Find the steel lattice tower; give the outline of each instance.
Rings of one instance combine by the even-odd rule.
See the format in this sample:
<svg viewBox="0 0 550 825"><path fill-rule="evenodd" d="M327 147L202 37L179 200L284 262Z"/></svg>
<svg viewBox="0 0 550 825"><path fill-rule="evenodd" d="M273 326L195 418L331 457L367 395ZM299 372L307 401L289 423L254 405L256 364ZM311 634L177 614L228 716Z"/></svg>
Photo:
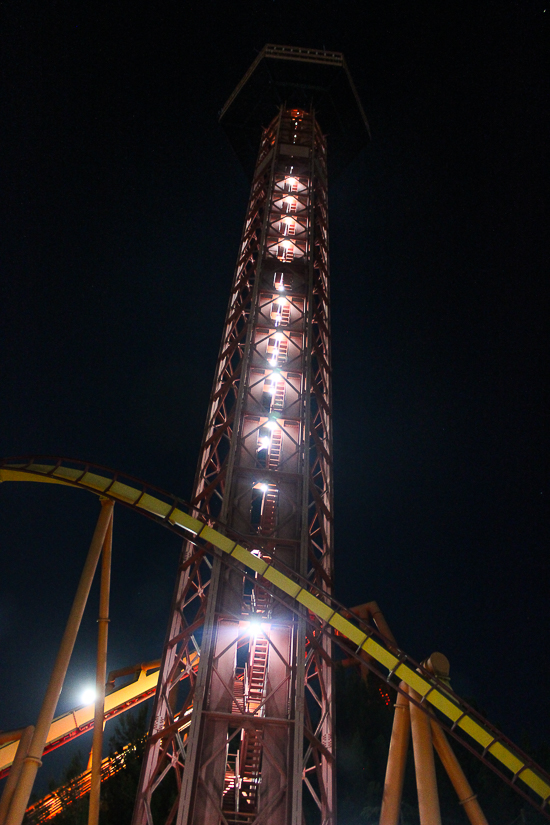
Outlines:
<svg viewBox="0 0 550 825"><path fill-rule="evenodd" d="M220 118L246 170L252 170L252 184L191 501L197 512L222 526L227 536L244 538L257 555L273 557L329 593L333 578L333 508L326 132L331 140L328 172L338 171L368 140L368 126L341 54L267 45L225 106ZM306 808L320 825L335 824L335 769L332 650L329 639L306 623L306 605L298 615L272 594L267 582L209 557L189 542L182 554L133 824L223 825L302 825Z"/></svg>

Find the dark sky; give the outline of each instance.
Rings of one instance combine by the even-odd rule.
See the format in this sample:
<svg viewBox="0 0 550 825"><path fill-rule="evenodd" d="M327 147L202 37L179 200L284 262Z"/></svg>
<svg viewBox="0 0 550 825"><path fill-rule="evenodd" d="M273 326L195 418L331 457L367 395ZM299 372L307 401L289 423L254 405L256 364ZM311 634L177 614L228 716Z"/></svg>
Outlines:
<svg viewBox="0 0 550 825"><path fill-rule="evenodd" d="M249 186L217 122L219 109L265 42L343 50L372 128L372 143L330 187L335 439L337 596L348 606L376 598L402 647L419 660L437 648L449 655L455 690L478 701L490 719L518 741L550 742L547 705L548 667L548 313L545 129L548 87L544 56L550 10L541 2L262 1L231 3L72 4L13 1L2 3L2 174L0 455L43 453L76 457L118 468L187 498L190 492ZM0 729L33 722L98 512L97 499L82 492L40 485L2 485L0 492ZM160 656L179 549L178 538L118 507L115 530L110 669ZM79 689L93 674L96 601L92 603L59 710L79 704Z"/></svg>

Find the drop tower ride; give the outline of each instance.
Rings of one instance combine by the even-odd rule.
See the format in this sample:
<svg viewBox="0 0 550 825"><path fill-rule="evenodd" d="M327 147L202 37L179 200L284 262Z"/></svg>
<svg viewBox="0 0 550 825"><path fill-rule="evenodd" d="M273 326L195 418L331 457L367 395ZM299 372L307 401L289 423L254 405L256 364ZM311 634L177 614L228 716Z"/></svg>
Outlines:
<svg viewBox="0 0 550 825"><path fill-rule="evenodd" d="M331 592L333 576L333 499L327 183L368 141L368 125L341 53L268 45L264 48L223 109L220 119L252 183L191 501L196 513L219 526L233 545L237 538L261 557L273 558L326 592ZM181 557L133 824L174 823L178 825L302 825L305 821L335 825L335 754L332 650L329 638L314 628L305 603L297 614L258 574L255 578L215 556L212 564L203 550L189 542Z"/></svg>

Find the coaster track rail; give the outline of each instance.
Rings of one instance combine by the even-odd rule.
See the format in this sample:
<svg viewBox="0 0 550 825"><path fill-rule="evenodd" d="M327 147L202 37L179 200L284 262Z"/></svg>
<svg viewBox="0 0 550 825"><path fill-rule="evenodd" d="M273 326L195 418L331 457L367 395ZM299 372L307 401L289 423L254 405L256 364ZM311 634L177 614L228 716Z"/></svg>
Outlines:
<svg viewBox="0 0 550 825"><path fill-rule="evenodd" d="M550 821L550 776L497 729L484 719L446 685L383 637L376 629L356 617L335 599L280 563L260 558L248 550L238 535L217 524L226 534L186 512L192 508L182 499L136 478L102 466L70 459L48 456L25 456L0 459L0 481L36 481L80 488L122 504L160 523L197 547L197 554L215 553L231 564L238 563L268 583L274 596L296 611L301 604L315 617L323 621L323 631L331 634L337 643L394 688L399 689L394 680L402 681L421 696L419 706L432 716L438 711L437 719L466 747L513 787ZM461 736L465 733L482 749L482 754ZM501 765L512 773L511 779L501 771ZM517 784L519 779L528 788L528 793Z"/></svg>

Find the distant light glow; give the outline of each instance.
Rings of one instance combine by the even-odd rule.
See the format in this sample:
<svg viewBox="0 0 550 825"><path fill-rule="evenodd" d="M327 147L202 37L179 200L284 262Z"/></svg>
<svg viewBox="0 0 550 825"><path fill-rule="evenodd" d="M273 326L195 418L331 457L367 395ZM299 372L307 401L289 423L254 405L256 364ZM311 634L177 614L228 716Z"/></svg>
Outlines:
<svg viewBox="0 0 550 825"><path fill-rule="evenodd" d="M94 687L86 687L83 691L81 695L81 700L84 705L88 705L95 702L96 696L96 691Z"/></svg>
<svg viewBox="0 0 550 825"><path fill-rule="evenodd" d="M275 420L268 420L265 425L268 429L273 430L277 427L277 424Z"/></svg>

